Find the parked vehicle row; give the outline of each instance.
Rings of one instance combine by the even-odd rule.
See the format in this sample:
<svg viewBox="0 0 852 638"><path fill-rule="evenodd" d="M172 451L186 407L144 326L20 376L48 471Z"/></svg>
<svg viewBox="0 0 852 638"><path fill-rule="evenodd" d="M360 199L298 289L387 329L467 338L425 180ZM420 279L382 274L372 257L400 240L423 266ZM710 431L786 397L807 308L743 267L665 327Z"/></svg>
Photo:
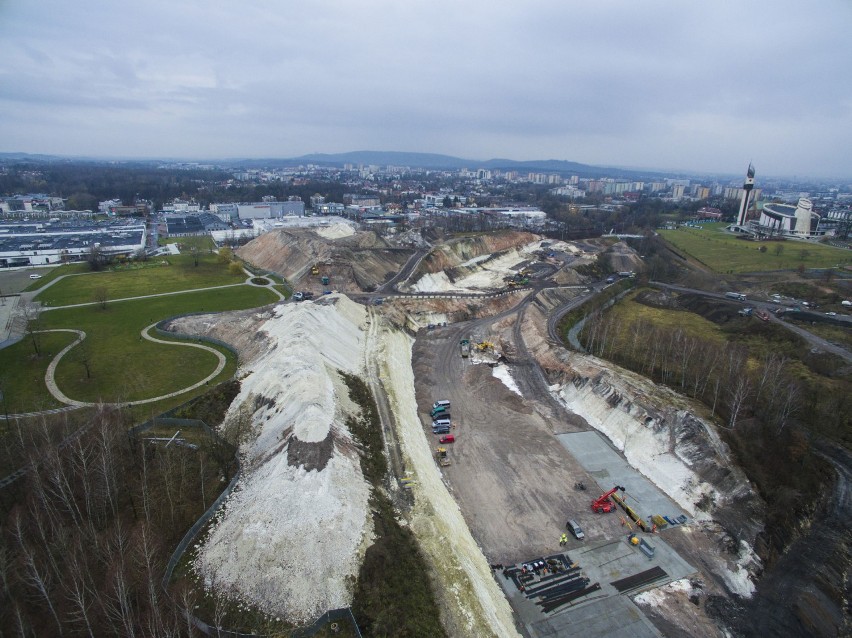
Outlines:
<svg viewBox="0 0 852 638"><path fill-rule="evenodd" d="M442 435L439 440L442 443L450 443L455 442L455 437L450 432L452 425L450 411L450 401L446 400L439 400L434 402L429 415L433 418L432 425L433 434Z"/></svg>

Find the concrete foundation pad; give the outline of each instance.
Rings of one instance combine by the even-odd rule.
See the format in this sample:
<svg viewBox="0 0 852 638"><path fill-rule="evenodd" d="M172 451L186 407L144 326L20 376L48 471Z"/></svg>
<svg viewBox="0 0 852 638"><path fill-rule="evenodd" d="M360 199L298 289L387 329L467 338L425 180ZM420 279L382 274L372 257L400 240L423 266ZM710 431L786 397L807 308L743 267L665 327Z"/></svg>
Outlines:
<svg viewBox="0 0 852 638"><path fill-rule="evenodd" d="M591 485L590 500L618 485L626 488L624 495L627 503L648 522L653 513L673 518L687 514L655 485L630 465L609 443L604 436L594 431L556 435L557 439L597 482L600 492L596 495Z"/></svg>

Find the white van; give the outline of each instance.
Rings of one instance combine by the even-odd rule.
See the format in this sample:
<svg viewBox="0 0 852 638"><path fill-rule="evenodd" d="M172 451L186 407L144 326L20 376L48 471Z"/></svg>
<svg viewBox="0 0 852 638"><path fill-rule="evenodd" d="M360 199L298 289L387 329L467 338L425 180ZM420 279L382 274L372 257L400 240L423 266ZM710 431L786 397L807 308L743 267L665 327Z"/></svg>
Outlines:
<svg viewBox="0 0 852 638"><path fill-rule="evenodd" d="M442 407L447 410L450 408L450 401L448 400L438 400L433 403L432 410L434 410L439 407Z"/></svg>
<svg viewBox="0 0 852 638"><path fill-rule="evenodd" d="M448 418L441 418L439 419L433 420L432 425L433 428L442 427L447 427L451 425L451 420Z"/></svg>

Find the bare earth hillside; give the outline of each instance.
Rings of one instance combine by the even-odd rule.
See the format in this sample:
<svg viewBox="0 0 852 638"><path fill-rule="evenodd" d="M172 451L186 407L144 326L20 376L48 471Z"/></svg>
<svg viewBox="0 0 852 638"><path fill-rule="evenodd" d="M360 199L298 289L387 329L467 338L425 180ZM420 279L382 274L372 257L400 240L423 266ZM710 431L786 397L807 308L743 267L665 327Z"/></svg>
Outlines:
<svg viewBox="0 0 852 638"><path fill-rule="evenodd" d="M282 275L297 289L320 293L323 289L321 277L326 276L330 278L329 288L343 292L357 292L374 289L389 279L400 270L412 253L411 249L394 247L370 231L360 231L350 234L334 231L336 227L322 230L304 229L277 230L262 235L237 250L237 256L256 266ZM319 274L312 274L312 266L318 266Z"/></svg>

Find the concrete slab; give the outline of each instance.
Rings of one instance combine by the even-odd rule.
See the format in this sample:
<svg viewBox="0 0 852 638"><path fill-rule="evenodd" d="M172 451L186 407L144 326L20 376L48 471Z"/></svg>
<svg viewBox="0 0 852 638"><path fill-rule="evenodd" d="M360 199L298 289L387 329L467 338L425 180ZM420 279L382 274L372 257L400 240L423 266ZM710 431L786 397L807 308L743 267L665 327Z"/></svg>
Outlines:
<svg viewBox="0 0 852 638"><path fill-rule="evenodd" d="M652 624L628 597L695 573L696 569L687 563L657 535L641 535L655 550L654 557L650 559L637 548L629 544L626 532L623 537L568 550L568 560L579 566L590 584L598 583L601 587L599 591L571 602L550 615L544 613L541 607L517 589L513 581L496 572L496 576L530 638L582 636L586 638L605 638L616 636L649 638L661 636ZM643 572L657 566L665 571L666 577L620 594L611 583Z"/></svg>
<svg viewBox="0 0 852 638"><path fill-rule="evenodd" d="M680 507L638 471L629 465L600 433L593 431L557 435L557 439L598 483L599 494L609 490L617 484L626 488L626 502L648 521L652 514L658 514L672 518L685 514ZM595 497L592 489L590 496Z"/></svg>
<svg viewBox="0 0 852 638"><path fill-rule="evenodd" d="M600 598L589 602L581 607L557 614L550 618L535 623L527 629L534 638L552 638L573 636L611 638L659 638L663 636L644 615L626 596Z"/></svg>
<svg viewBox="0 0 852 638"><path fill-rule="evenodd" d="M666 578L625 593L632 595L644 590L686 577L696 572L695 568L682 559L659 535L640 535L646 542L655 548L654 558L649 558L636 547L628 544L626 533L622 538L590 546L584 551L572 551L571 557L582 566L584 571L591 581L600 583L602 594L615 596L619 593L610 583L642 572L656 566L662 568L667 574Z"/></svg>

